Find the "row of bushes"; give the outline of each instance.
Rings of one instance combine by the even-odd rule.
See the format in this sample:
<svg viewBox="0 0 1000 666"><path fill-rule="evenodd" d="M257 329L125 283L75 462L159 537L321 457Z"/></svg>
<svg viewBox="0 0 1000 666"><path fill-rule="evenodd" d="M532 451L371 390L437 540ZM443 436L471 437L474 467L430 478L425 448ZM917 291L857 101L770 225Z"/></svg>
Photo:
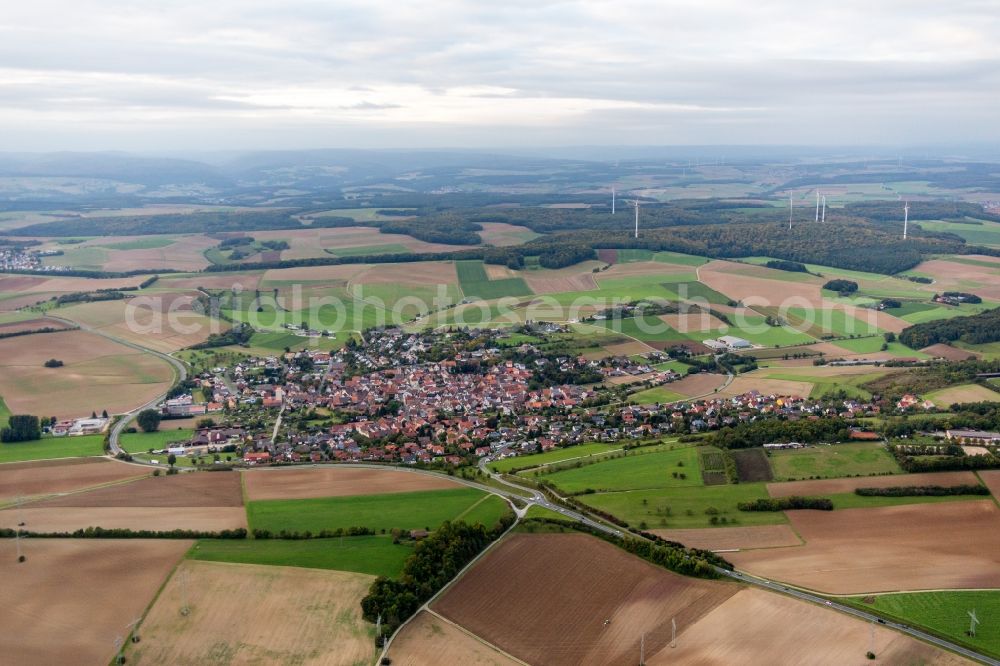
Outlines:
<svg viewBox="0 0 1000 666"><path fill-rule="evenodd" d="M873 487L855 488L855 494L862 496L906 497L915 496L940 496L963 495L989 495L990 491L987 487L977 484L962 484L964 485L946 486L933 485L923 486L904 486L883 488Z"/></svg>
<svg viewBox="0 0 1000 666"><path fill-rule="evenodd" d="M312 539L335 538L345 536L369 536L374 535L378 532L372 528L356 526L358 527L338 528L331 530L323 530L316 532L312 532L308 530L300 532L296 531L281 530L277 532L273 532L270 530L257 528L252 531L253 538L258 539L306 540Z"/></svg>
<svg viewBox="0 0 1000 666"><path fill-rule="evenodd" d="M834 510L833 502L827 498L809 498L798 496L789 496L789 497L757 499L751 502L743 502L738 504L738 510L748 512L774 512L790 510L807 509L829 511Z"/></svg>

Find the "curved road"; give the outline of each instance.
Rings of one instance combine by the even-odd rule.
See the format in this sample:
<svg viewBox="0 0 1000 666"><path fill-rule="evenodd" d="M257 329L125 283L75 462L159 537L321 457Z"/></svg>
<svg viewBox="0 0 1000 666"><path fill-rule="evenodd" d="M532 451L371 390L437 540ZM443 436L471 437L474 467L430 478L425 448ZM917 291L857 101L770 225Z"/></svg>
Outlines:
<svg viewBox="0 0 1000 666"><path fill-rule="evenodd" d="M187 379L187 368L181 361L169 355L108 334L102 330L51 314L47 314L46 316L64 323L101 336L118 343L141 352L150 354L166 361L170 364L176 373L175 384ZM136 415L143 410L153 407L165 399L168 392L165 393L123 415L110 430L109 441L110 454L115 455L122 451L119 442L120 435Z"/></svg>

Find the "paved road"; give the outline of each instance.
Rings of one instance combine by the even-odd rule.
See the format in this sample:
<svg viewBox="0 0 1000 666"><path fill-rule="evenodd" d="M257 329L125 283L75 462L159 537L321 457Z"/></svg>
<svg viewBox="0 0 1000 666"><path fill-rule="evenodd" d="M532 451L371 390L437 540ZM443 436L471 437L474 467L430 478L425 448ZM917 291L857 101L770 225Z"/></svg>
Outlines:
<svg viewBox="0 0 1000 666"><path fill-rule="evenodd" d="M50 314L46 315L51 318L101 336L128 347L163 359L173 367L177 375L175 383L184 381L187 377L187 368L181 361L169 355L117 337L110 335L103 331L77 322ZM159 396L119 418L111 430L109 438L110 453L116 456L121 450L119 440L121 434L138 413L145 409L154 407L166 398L167 392Z"/></svg>

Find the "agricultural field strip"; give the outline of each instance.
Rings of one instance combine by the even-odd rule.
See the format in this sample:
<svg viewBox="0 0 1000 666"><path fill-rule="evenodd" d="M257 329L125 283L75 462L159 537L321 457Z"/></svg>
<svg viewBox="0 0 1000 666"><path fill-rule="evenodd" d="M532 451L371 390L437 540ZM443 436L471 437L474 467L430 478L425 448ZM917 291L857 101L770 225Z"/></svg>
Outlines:
<svg viewBox="0 0 1000 666"><path fill-rule="evenodd" d="M22 504L26 506L32 504L55 498L67 497L105 488L128 484L150 476L152 473L141 476L120 479L81 488L66 491L49 493L27 497L22 500ZM5 502L0 498L0 510L11 508L17 506L16 500Z"/></svg>

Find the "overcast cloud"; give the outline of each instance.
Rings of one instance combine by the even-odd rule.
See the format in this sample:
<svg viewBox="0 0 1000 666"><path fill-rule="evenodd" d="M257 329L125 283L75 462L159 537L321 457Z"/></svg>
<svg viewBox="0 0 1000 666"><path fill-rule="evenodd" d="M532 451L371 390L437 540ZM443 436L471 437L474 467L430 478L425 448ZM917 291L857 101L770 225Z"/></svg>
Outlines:
<svg viewBox="0 0 1000 666"><path fill-rule="evenodd" d="M339 147L472 147L595 144L917 144L1000 141L1000 9L996 0L840 0L829 2L724 0L576 2L506 0L502 2L291 0L148 0L35 0L4 4L0 30L0 150L109 149L156 150Z"/></svg>

